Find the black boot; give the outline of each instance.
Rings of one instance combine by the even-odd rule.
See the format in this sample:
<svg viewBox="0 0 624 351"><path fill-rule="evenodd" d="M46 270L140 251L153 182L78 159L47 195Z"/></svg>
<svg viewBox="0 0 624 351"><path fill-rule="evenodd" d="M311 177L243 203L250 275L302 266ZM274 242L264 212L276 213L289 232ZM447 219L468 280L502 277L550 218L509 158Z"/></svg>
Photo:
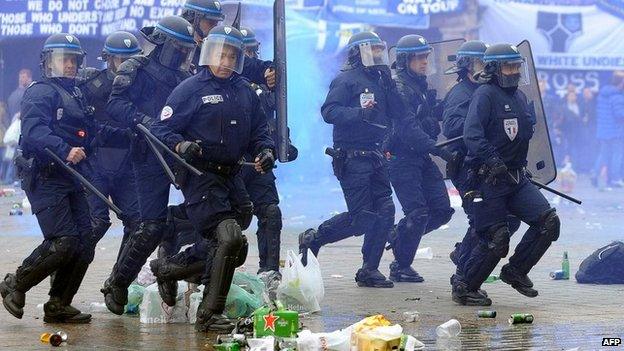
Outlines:
<svg viewBox="0 0 624 351"><path fill-rule="evenodd" d="M456 281L452 288L452 300L457 303L462 305L469 306L489 306L493 303L488 297L479 291L472 291L468 290L467 285L461 282Z"/></svg>
<svg viewBox="0 0 624 351"><path fill-rule="evenodd" d="M20 291L16 289L16 279L14 274L6 274L4 281L0 283L0 292L3 299L3 304L6 309L14 316L19 319L21 319L23 315L23 308L25 305L25 293Z"/></svg>
<svg viewBox="0 0 624 351"><path fill-rule="evenodd" d="M232 321L222 314L216 314L209 309L208 304L208 297L209 293L208 291L209 287L205 285L202 301L198 307L197 314L197 319L195 325L195 329L200 332L215 331L229 333L236 327Z"/></svg>
<svg viewBox="0 0 624 351"><path fill-rule="evenodd" d="M91 315L83 313L79 310L70 305L66 305L57 297L50 297L50 300L44 304L44 323L64 323L83 324L91 322Z"/></svg>
<svg viewBox="0 0 624 351"><path fill-rule="evenodd" d="M175 306L177 298L177 291L178 287L177 280L169 280L160 278L156 273L158 272L159 268L159 262L167 260L164 258L158 258L160 259L150 261L150 267L157 279L157 282L159 294L163 301L169 306Z"/></svg>
<svg viewBox="0 0 624 351"><path fill-rule="evenodd" d="M518 270L507 264L502 267L500 275L500 279L504 282L510 285L519 292L524 295L528 297L534 297L538 296L538 291L532 288L533 284L532 282L526 274L521 274Z"/></svg>
<svg viewBox="0 0 624 351"><path fill-rule="evenodd" d="M390 273L389 277L391 281L396 282L424 282L424 278L410 266L401 267L397 261L393 261L390 266Z"/></svg>
<svg viewBox="0 0 624 351"><path fill-rule="evenodd" d="M108 309L113 313L117 315L123 315L125 308L125 306L128 302L128 292L127 288L117 286L113 284L110 277L105 281L103 288L100 290L104 295L105 303Z"/></svg>
<svg viewBox="0 0 624 351"><path fill-rule="evenodd" d="M394 286L393 282L389 280L377 269L372 269L360 268L356 274L355 281L359 287L387 288L393 288Z"/></svg>

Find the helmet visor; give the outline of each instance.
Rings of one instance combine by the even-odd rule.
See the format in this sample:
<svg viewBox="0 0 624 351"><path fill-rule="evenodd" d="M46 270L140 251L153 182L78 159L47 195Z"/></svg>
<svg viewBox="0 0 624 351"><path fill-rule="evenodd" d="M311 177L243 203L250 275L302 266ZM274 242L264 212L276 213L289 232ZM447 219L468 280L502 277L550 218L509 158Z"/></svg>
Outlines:
<svg viewBox="0 0 624 351"><path fill-rule="evenodd" d="M45 52L44 57L44 76L48 78L75 78L79 69L84 67L84 53L75 49L59 48L54 48Z"/></svg>
<svg viewBox="0 0 624 351"><path fill-rule="evenodd" d="M239 74L242 73L244 60L244 53L242 41L223 35L214 35L210 35L203 41L199 61L199 66L213 66L235 72Z"/></svg>
<svg viewBox="0 0 624 351"><path fill-rule="evenodd" d="M389 66L389 60L387 47L385 42L379 42L371 43L369 42L359 43L360 54L362 65L366 67L382 65Z"/></svg>
<svg viewBox="0 0 624 351"><path fill-rule="evenodd" d="M163 45L159 57L160 63L170 68L178 70L188 70L190 67L196 45L193 43L188 43L168 38Z"/></svg>
<svg viewBox="0 0 624 351"><path fill-rule="evenodd" d="M511 87L528 85L530 83L528 71L528 68L526 64L526 60L525 57L508 61L504 61L499 64L498 80L501 87Z"/></svg>

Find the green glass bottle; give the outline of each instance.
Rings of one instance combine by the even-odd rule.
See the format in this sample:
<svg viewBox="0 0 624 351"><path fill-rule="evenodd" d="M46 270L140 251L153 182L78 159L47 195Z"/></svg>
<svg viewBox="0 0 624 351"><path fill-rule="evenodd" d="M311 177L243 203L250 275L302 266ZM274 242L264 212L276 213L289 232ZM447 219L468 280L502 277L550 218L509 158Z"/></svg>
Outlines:
<svg viewBox="0 0 624 351"><path fill-rule="evenodd" d="M500 280L500 278L498 276L494 275L490 275L485 281L485 283L493 283Z"/></svg>
<svg viewBox="0 0 624 351"><path fill-rule="evenodd" d="M570 277L570 265L568 257L568 252L566 251L564 251L562 263L563 279L564 279L568 280Z"/></svg>

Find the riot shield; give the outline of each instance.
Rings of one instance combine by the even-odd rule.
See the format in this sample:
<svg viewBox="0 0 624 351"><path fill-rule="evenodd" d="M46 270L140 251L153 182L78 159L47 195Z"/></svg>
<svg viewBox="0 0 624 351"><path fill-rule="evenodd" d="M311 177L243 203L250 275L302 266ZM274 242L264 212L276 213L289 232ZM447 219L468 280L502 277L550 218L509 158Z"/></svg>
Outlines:
<svg viewBox="0 0 624 351"><path fill-rule="evenodd" d="M285 11L285 0L275 0L274 7L274 62L276 73L276 84L275 88L276 104L276 129L277 135L276 146L278 154L278 158L280 162L288 162L289 158L289 134L287 112L287 78L286 55L286 34Z"/></svg>
<svg viewBox="0 0 624 351"><path fill-rule="evenodd" d="M462 38L429 43L433 47L433 51L429 63L431 67L427 80L429 89L435 92L437 101L443 100L452 87L457 83L457 75L453 74L444 74L446 70L453 66L456 53L459 48L466 40ZM446 179L446 162L436 156L432 156L434 161ZM438 143L447 140L440 132L437 139ZM440 112L440 122L442 117ZM461 140L457 142L463 142Z"/></svg>
<svg viewBox="0 0 624 351"><path fill-rule="evenodd" d="M555 162L549 135L547 123L540 92L530 43L525 39L517 46L521 54L525 59L529 79L528 83L519 87L525 94L536 120L535 129L533 136L530 142L527 158L527 168L533 175L533 179L543 184L548 184L555 180L557 173Z"/></svg>

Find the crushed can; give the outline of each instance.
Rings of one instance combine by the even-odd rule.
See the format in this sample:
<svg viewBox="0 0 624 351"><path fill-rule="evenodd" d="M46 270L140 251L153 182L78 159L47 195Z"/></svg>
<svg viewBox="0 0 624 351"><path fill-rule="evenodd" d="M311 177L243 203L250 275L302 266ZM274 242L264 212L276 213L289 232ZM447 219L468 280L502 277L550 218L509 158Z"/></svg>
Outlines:
<svg viewBox="0 0 624 351"><path fill-rule="evenodd" d="M551 271L550 274L550 278L554 280L564 280L564 271L562 270L558 270L554 271Z"/></svg>
<svg viewBox="0 0 624 351"><path fill-rule="evenodd" d="M477 312L477 316L480 318L496 318L497 313L495 312L497 311L485 310L480 310L478 311Z"/></svg>
<svg viewBox="0 0 624 351"><path fill-rule="evenodd" d="M268 306L262 306L255 311L253 315L254 338L260 338L266 336L273 336L287 338L296 337L299 330L299 313L295 311L287 310L280 304L278 304L276 309Z"/></svg>
<svg viewBox="0 0 624 351"><path fill-rule="evenodd" d="M530 324L533 322L534 318L532 314L520 313L514 313L516 314L511 314L509 319L508 320L509 324Z"/></svg>
<svg viewBox="0 0 624 351"><path fill-rule="evenodd" d="M213 346L215 351L240 351L240 347L239 343L235 342L226 342L228 343L214 344Z"/></svg>

